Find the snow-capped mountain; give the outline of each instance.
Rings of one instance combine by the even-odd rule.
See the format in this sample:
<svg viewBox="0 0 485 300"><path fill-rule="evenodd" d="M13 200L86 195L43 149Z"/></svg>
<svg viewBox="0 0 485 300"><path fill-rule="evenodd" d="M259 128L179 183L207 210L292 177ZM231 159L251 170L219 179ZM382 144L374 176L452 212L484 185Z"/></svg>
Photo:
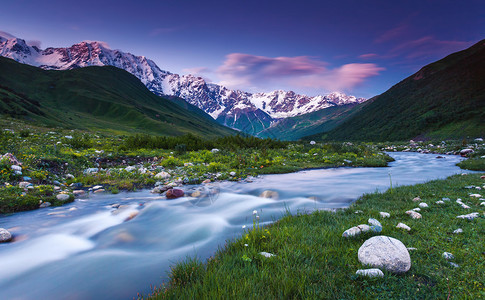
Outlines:
<svg viewBox="0 0 485 300"><path fill-rule="evenodd" d="M143 56L137 56L117 50L112 50L104 42L86 41L64 48L49 48L42 50L35 46L28 45L25 40L0 33L0 55L27 64L50 70L64 70L90 66L101 66L108 65L124 69L138 78L153 92L159 95L177 96L200 108L210 115L220 123L251 134L256 134L269 126L276 120L300 115L338 105L363 102L365 99L338 93L332 93L328 95L311 97L294 93L290 91L275 91L268 93L249 93L236 90L232 90L220 85L207 83L203 78L190 75L179 75L162 70L151 60Z"/></svg>

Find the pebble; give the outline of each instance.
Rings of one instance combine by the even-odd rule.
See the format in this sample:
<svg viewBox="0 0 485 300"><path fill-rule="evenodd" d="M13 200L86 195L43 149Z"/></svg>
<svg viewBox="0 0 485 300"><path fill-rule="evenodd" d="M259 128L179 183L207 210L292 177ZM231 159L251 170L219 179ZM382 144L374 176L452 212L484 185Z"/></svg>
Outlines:
<svg viewBox="0 0 485 300"><path fill-rule="evenodd" d="M478 198L483 197L479 194L472 194L468 195L471 197L475 197Z"/></svg>
<svg viewBox="0 0 485 300"><path fill-rule="evenodd" d="M416 211L418 212L422 210L419 208L415 208L411 210Z"/></svg>
<svg viewBox="0 0 485 300"><path fill-rule="evenodd" d="M408 247L407 250L410 251L415 251L418 249L413 247Z"/></svg>
<svg viewBox="0 0 485 300"><path fill-rule="evenodd" d="M267 258L271 258L272 257L276 255L271 253L265 252L260 252L259 254Z"/></svg>
<svg viewBox="0 0 485 300"><path fill-rule="evenodd" d="M49 202L44 202L40 204L39 208L45 208L51 206L51 203Z"/></svg>
<svg viewBox="0 0 485 300"><path fill-rule="evenodd" d="M153 177L156 179L165 179L170 177L172 176L168 173L164 171L158 173Z"/></svg>
<svg viewBox="0 0 485 300"><path fill-rule="evenodd" d="M411 266L411 261L409 253L404 244L400 241L394 238L386 236L375 236L365 241L359 249L358 252L358 258L361 263L365 265L369 265L373 267L384 268L393 273L403 273L408 271Z"/></svg>
<svg viewBox="0 0 485 300"><path fill-rule="evenodd" d="M459 266L459 265L453 262L447 262L453 267L458 268Z"/></svg>
<svg viewBox="0 0 485 300"><path fill-rule="evenodd" d="M206 184L211 182L211 180L209 179L205 179L207 180L202 181L202 184Z"/></svg>
<svg viewBox="0 0 485 300"><path fill-rule="evenodd" d="M358 214L359 214L364 212L361 210L357 210L353 213Z"/></svg>
<svg viewBox="0 0 485 300"><path fill-rule="evenodd" d="M83 190L74 190L73 193L75 196L80 196L85 195L85 191Z"/></svg>
<svg viewBox="0 0 485 300"><path fill-rule="evenodd" d="M444 258L448 260L454 259L454 255L453 254L448 252L445 252L442 254L443 258Z"/></svg>
<svg viewBox="0 0 485 300"><path fill-rule="evenodd" d="M384 277L384 273L379 269L375 268L371 269L360 269L356 271L356 275L364 276L369 277Z"/></svg>
<svg viewBox="0 0 485 300"><path fill-rule="evenodd" d="M259 197L266 198L274 199L278 199L279 195L276 191L266 190L262 192L259 196Z"/></svg>
<svg viewBox="0 0 485 300"><path fill-rule="evenodd" d="M437 203L435 204L444 204L444 201L440 200L435 202Z"/></svg>
<svg viewBox="0 0 485 300"><path fill-rule="evenodd" d="M461 215L457 216L457 218L464 219L472 220L479 217L479 213L477 212L473 212L475 213L471 213L466 215Z"/></svg>
<svg viewBox="0 0 485 300"><path fill-rule="evenodd" d="M102 193L106 191L103 189L97 189L93 191L95 192L93 193Z"/></svg>
<svg viewBox="0 0 485 300"><path fill-rule="evenodd" d="M381 212L379 213L382 218L389 218L390 216L390 214L386 212Z"/></svg>
<svg viewBox="0 0 485 300"><path fill-rule="evenodd" d="M428 206L428 204L423 202L421 202L418 206L422 208L427 208Z"/></svg>
<svg viewBox="0 0 485 300"><path fill-rule="evenodd" d="M406 214L408 214L411 218L416 219L421 219L422 217L423 216L419 213L415 211L411 210L407 211L406 210Z"/></svg>
<svg viewBox="0 0 485 300"><path fill-rule="evenodd" d="M230 176L235 176L236 174L236 172L232 171L228 174L230 174Z"/></svg>
<svg viewBox="0 0 485 300"><path fill-rule="evenodd" d="M413 202L417 202L421 201L421 198L419 197L415 197L413 200Z"/></svg>
<svg viewBox="0 0 485 300"><path fill-rule="evenodd" d="M7 230L3 228L0 228L0 243L8 242L12 240L12 236L10 232Z"/></svg>
<svg viewBox="0 0 485 300"><path fill-rule="evenodd" d="M441 199L444 201L450 201L450 198L445 198L447 197Z"/></svg>
<svg viewBox="0 0 485 300"><path fill-rule="evenodd" d="M94 190L102 189L104 187L100 185L97 185L92 188Z"/></svg>
<svg viewBox="0 0 485 300"><path fill-rule="evenodd" d="M69 200L70 196L67 194L58 194L56 197L56 199L63 202Z"/></svg>
<svg viewBox="0 0 485 300"><path fill-rule="evenodd" d="M400 228L404 229L408 231L412 230L411 229L410 227L403 223L398 223L398 226L397 224L396 228Z"/></svg>
<svg viewBox="0 0 485 300"><path fill-rule="evenodd" d="M463 233L462 232L464 231L460 228L457 229L452 232L455 234Z"/></svg>

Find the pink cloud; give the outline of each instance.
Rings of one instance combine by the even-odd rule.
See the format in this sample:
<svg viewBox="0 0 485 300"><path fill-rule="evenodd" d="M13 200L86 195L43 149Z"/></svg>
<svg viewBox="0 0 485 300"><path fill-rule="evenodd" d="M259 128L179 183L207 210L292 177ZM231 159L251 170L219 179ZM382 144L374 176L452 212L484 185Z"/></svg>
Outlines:
<svg viewBox="0 0 485 300"><path fill-rule="evenodd" d="M374 53L366 53L368 54L363 54L359 56L359 58L364 59L369 59L373 58L378 57L378 55Z"/></svg>
<svg viewBox="0 0 485 300"><path fill-rule="evenodd" d="M442 56L450 54L457 51L462 50L472 45L474 42L460 41L455 41L439 40L431 36L425 36L418 39L407 41L400 44L394 47L389 53L394 56L399 55L406 57L408 59L413 59L426 58L438 56Z"/></svg>
<svg viewBox="0 0 485 300"><path fill-rule="evenodd" d="M308 56L286 57L276 57L276 58L239 53L233 53L226 56L225 62L217 69L217 73L222 80L220 83L232 88L245 89L253 89L262 85L278 85L285 89L310 88L332 91L339 90L349 90L365 81L369 77L378 75L384 69L374 64L364 64L356 63L343 65L339 67L331 69L327 67L328 63Z"/></svg>

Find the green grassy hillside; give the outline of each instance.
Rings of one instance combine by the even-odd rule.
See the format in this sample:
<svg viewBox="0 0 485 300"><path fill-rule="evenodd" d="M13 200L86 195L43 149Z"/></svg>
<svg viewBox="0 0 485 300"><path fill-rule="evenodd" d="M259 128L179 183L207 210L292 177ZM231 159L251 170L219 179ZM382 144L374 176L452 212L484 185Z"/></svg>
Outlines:
<svg viewBox="0 0 485 300"><path fill-rule="evenodd" d="M450 55L436 62L424 67L418 72L397 84L384 93L376 97L374 101L366 105L357 113L340 125L321 137L328 140L350 140L381 141L404 140L412 138L452 138L475 137L485 135L485 72L485 39L467 49Z"/></svg>
<svg viewBox="0 0 485 300"><path fill-rule="evenodd" d="M18 63L9 59L0 57L0 114L10 116L48 126L57 126L89 130L98 130L117 133L140 132L174 136L189 133L206 137L212 137L232 134L236 132L220 125L200 110L188 109L169 100L157 96L152 93L134 76L123 70L112 67L90 67L64 71L47 71L34 67Z"/></svg>
<svg viewBox="0 0 485 300"><path fill-rule="evenodd" d="M336 106L294 117L283 119L277 122L270 127L258 134L259 137L275 138L283 140L297 140L303 137L318 133L326 132L336 127L353 114L360 110L361 105L349 104L348 105Z"/></svg>

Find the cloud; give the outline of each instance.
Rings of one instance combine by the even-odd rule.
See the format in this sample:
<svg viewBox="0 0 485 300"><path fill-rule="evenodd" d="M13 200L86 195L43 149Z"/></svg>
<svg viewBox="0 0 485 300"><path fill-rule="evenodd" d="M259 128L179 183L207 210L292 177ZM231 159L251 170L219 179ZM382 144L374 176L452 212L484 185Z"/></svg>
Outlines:
<svg viewBox="0 0 485 300"><path fill-rule="evenodd" d="M418 39L410 40L399 44L392 49L391 48L390 54L394 56L402 56L410 60L428 58L434 58L437 56L442 56L450 54L457 51L462 50L472 45L474 42L443 40L439 40L431 36L425 36Z"/></svg>
<svg viewBox="0 0 485 300"><path fill-rule="evenodd" d="M41 41L37 40L30 40L26 42L28 44L26 45L33 46L34 46L40 49L41 47Z"/></svg>
<svg viewBox="0 0 485 300"><path fill-rule="evenodd" d="M184 72L188 74L196 75L201 74L213 73L211 72L213 71L206 67L194 67L192 68L186 68L182 70Z"/></svg>
<svg viewBox="0 0 485 300"><path fill-rule="evenodd" d="M386 31L378 37L375 40L376 43L382 43L399 38L405 34L408 33L409 29L407 25L401 25L394 28L390 29Z"/></svg>
<svg viewBox="0 0 485 300"><path fill-rule="evenodd" d="M368 54L363 54L359 56L359 58L364 59L369 59L378 57L378 55L374 53L366 53Z"/></svg>
<svg viewBox="0 0 485 300"><path fill-rule="evenodd" d="M315 58L306 56L288 57L275 57L277 58L238 53L233 53L226 56L225 62L217 69L217 73L222 80L220 84L233 88L244 89L262 88L276 85L280 88L288 89L309 88L328 91L345 90L350 90L363 82L369 77L378 75L384 69L374 64L367 64L355 63L343 65L335 68L328 68L328 63Z"/></svg>

